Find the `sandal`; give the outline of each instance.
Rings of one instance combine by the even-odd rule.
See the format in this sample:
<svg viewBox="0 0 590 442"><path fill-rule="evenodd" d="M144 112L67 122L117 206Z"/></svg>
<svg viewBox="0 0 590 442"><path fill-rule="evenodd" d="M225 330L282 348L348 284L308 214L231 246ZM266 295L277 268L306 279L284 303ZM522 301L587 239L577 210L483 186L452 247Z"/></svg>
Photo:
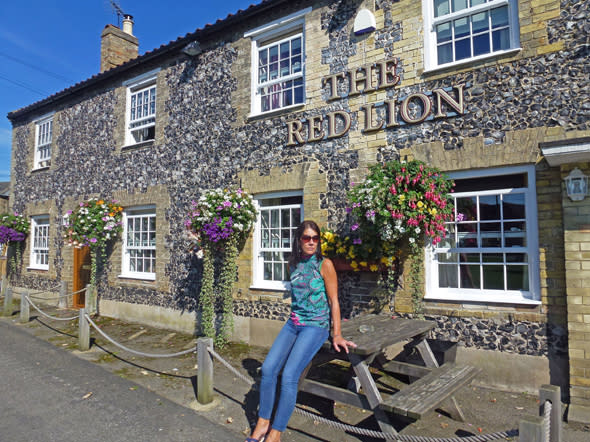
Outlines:
<svg viewBox="0 0 590 442"><path fill-rule="evenodd" d="M251 438L253 437L249 437L244 441L247 442L264 442L265 437L264 435L261 439Z"/></svg>

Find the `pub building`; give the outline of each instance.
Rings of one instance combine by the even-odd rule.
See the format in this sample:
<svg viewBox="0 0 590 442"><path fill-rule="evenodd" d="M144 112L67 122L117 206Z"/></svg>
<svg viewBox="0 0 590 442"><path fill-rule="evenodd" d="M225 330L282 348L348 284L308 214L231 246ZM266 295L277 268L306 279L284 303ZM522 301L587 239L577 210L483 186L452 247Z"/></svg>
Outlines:
<svg viewBox="0 0 590 442"><path fill-rule="evenodd" d="M46 290L65 280L73 292L86 284L84 249L69 248L63 239L65 215L81 201L93 197L118 200L123 207L124 238L143 235L149 240L135 243L119 239L111 246L98 282L99 314L193 333L198 325L198 293L201 277L200 260L191 252L184 225L191 202L210 189L239 186L254 196L260 217L238 260L239 267L234 292L235 339L258 345L269 345L289 313L289 286L284 269L291 231L304 217L337 230L344 227L347 190L353 182L361 182L370 165L395 160L420 160L441 170L455 181L454 203L470 207L471 233L450 226L453 235L424 251L422 303L425 317L436 322L432 338L458 342L457 361L483 368L475 383L512 390L535 392L542 383L560 384L570 420L590 422L590 202L587 183L590 172L589 1L443 0L376 0L306 1L266 0L140 55L132 17L126 15L122 29L108 24L102 32L101 72L46 98L9 113L13 128L10 205L31 220L31 228L13 290ZM339 273L341 305L345 316L365 313L377 295L374 275L367 272ZM410 290L402 285L386 302L392 314L414 317ZM460 277L467 266L472 278ZM266 241L266 234L283 240Z"/></svg>

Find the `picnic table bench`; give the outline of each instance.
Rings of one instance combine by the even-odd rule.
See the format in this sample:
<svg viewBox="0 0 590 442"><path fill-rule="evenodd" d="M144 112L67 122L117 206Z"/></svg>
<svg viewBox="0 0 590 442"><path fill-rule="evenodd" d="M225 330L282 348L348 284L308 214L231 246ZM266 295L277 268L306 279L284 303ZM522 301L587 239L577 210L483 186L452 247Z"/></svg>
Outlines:
<svg viewBox="0 0 590 442"><path fill-rule="evenodd" d="M428 412L439 407L444 403L445 408L454 419L464 420L463 413L452 395L459 389L471 381L479 371L472 366L459 366L452 362L445 362L440 368L426 337L436 324L431 321L396 318L383 315L366 315L342 322L342 335L347 339L355 342L358 346L347 354L343 352L337 353L331 350L331 343L327 342L304 373L300 385L300 390L315 395L364 409L372 411L382 431L397 433L389 421L388 413L418 419ZM316 380L306 379L307 373L312 366L319 365L334 359L349 360L354 373L355 382L348 384L358 388L347 389ZM411 383L393 394L382 394L377 387L369 368L373 364L378 365L381 370L392 373L408 375ZM412 360L404 361L394 360L388 361L383 356L384 351L392 345L406 342L405 352L415 348L421 357L421 361Z"/></svg>

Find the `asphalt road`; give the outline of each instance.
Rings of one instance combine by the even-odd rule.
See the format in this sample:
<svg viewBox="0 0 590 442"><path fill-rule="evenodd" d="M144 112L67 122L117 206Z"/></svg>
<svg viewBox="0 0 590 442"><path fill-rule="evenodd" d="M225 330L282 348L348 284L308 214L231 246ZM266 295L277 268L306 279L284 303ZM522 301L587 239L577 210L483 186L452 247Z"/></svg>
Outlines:
<svg viewBox="0 0 590 442"><path fill-rule="evenodd" d="M156 395L137 385L110 373L95 365L74 356L13 326L0 321L0 442L81 442L156 441L161 442L210 441L234 441L243 440L239 436L188 409Z"/></svg>

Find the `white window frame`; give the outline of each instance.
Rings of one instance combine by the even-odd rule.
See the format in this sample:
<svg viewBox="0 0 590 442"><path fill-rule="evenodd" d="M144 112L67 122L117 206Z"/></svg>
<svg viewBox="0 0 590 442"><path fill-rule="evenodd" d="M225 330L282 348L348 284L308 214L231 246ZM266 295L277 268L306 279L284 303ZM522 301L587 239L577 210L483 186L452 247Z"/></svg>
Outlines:
<svg viewBox="0 0 590 442"><path fill-rule="evenodd" d="M123 83L126 88L125 133L125 146L129 146L154 141L157 115L158 92L157 89L157 75L160 69L156 69L134 78ZM154 89L154 108L152 113L148 102L148 116L136 117L132 118L132 101L134 96L147 91L149 95L152 88ZM138 141L135 139L134 132L154 127L154 138L150 138Z"/></svg>
<svg viewBox="0 0 590 442"><path fill-rule="evenodd" d="M289 280L277 281L264 280L264 263L263 252L291 252L291 244L286 248L262 248L261 243L261 237L262 215L261 210L265 210L281 208L300 208L300 223L304 218L303 207L303 191L286 191L284 192L277 192L261 194L254 196L254 202L258 213L253 235L253 281L252 288L258 289L281 290L290 290L290 284ZM260 200L276 198L293 197L300 196L302 200L301 204L292 204L261 207ZM290 226L294 229L298 225Z"/></svg>
<svg viewBox="0 0 590 442"><path fill-rule="evenodd" d="M434 17L434 0L422 0L423 11L424 15L424 60L425 72L471 63L475 61L495 57L520 51L520 33L518 13L518 4L517 0L489 0L485 3L464 9L457 12L452 12L441 17ZM470 57L438 65L438 57L436 31L436 26L440 24L494 9L503 6L508 6L509 48L503 50L493 51L490 41L490 52L485 54ZM470 35L472 38L473 34L470 27Z"/></svg>
<svg viewBox="0 0 590 442"><path fill-rule="evenodd" d="M249 31L244 34L244 37L252 39L251 52L251 111L250 116L254 116L282 111L304 105L306 101L306 81L305 68L306 64L305 39L305 15L313 9L309 7L255 29ZM269 46L279 44L283 41L289 40L298 36L301 36L301 69L300 73L292 74L262 83L258 84L258 74L259 50ZM261 98L260 91L263 87L287 81L294 81L298 79L302 79L303 85L303 93L302 102L280 107L263 112L261 109ZM266 44L270 39L272 43ZM281 35L285 38L280 39Z"/></svg>
<svg viewBox="0 0 590 442"><path fill-rule="evenodd" d="M49 270L49 236L50 218L49 214L44 214L42 215L36 215L31 217L31 224L30 229L31 233L29 269L45 270Z"/></svg>
<svg viewBox="0 0 590 442"><path fill-rule="evenodd" d="M34 161L34 165L33 169L39 169L49 167L51 164L51 158L53 138L53 125L54 113L51 113L40 118L35 121L35 140Z"/></svg>
<svg viewBox="0 0 590 442"><path fill-rule="evenodd" d="M148 229L147 234L152 233L149 229L149 219L152 218L156 219L156 209L155 205L147 205L128 208L123 211L123 230L122 253L122 269L119 277L144 280L156 280L157 246L157 224L153 232L154 236L152 243L143 247L143 245L130 247L128 244L128 221L130 218L135 219L148 217ZM130 250L145 251L153 251L154 255L153 272L139 272L130 270L131 262Z"/></svg>
<svg viewBox="0 0 590 442"><path fill-rule="evenodd" d="M435 250L441 251L431 246L426 246L426 300L443 300L459 302L499 303L539 305L541 303L540 288L538 232L535 172L534 165L516 166L478 171L467 171L448 173L449 178L455 179L492 177L496 176L500 179L506 175L527 173L527 189L496 189L488 191L479 191L458 193L453 195L458 196L485 195L516 192L525 194L525 200L526 246L515 248L474 248L469 250L470 253L486 252L491 253L501 253L509 250L515 253L526 253L528 258L529 291L515 290L493 290L477 289L443 288L438 287L438 264L435 258Z"/></svg>

